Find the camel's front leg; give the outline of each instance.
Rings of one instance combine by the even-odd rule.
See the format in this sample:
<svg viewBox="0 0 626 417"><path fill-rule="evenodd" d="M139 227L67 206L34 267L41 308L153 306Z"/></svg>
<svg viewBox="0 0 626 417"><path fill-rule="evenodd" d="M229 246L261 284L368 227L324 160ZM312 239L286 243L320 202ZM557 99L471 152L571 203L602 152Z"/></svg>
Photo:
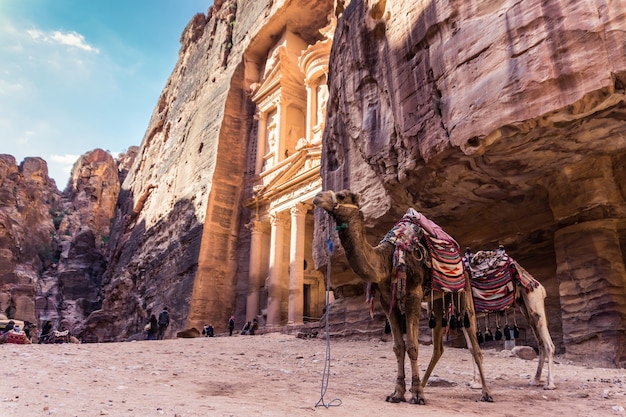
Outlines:
<svg viewBox="0 0 626 417"><path fill-rule="evenodd" d="M394 393L386 397L387 402L397 403L406 401L405 396L406 389L405 382L405 370L404 364L406 349L402 329L402 317L397 307L394 307L392 313L388 315L388 320L391 328L393 339L393 349L396 356L397 364L397 375Z"/></svg>
<svg viewBox="0 0 626 417"><path fill-rule="evenodd" d="M407 351L409 358L412 372L411 397L409 403L423 405L426 403L422 383L420 382L418 360L418 342L419 320L421 309L421 296L407 296L405 304L406 308L407 340ZM433 352L433 359L435 355Z"/></svg>
<svg viewBox="0 0 626 417"><path fill-rule="evenodd" d="M481 401L493 402L493 399L487 384L483 367L483 357L478 342L476 334L477 329L475 312L474 309L473 300L471 296L471 289L465 294L465 305L470 321L470 329L463 327L463 331L467 345L473 357L475 366L478 368L482 387L482 392Z"/></svg>

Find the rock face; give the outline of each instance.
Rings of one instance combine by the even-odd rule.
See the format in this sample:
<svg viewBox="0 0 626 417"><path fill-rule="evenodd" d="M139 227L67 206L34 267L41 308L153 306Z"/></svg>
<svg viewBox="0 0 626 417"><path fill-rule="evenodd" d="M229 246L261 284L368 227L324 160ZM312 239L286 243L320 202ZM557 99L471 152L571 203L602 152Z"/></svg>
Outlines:
<svg viewBox="0 0 626 417"><path fill-rule="evenodd" d="M62 200L54 182L48 176L47 162L40 158L27 158L18 166L14 157L7 155L0 155L0 309L6 316L36 323L34 299L35 290L41 271L52 266L58 259L59 255L54 243L55 225L51 213L61 206Z"/></svg>
<svg viewBox="0 0 626 417"><path fill-rule="evenodd" d="M332 52L322 174L325 189L349 188L360 193L373 238L380 238L409 206L431 217L462 244L475 249L493 249L500 243L546 287L550 328L558 346L572 356L619 366L626 366L626 295L624 259L625 171L626 58L623 35L626 24L623 3L571 2L429 2L351 1L338 21ZM321 217L318 221L316 265L325 264L322 241L327 233Z"/></svg>
<svg viewBox="0 0 626 417"><path fill-rule="evenodd" d="M245 139L245 103L236 82L241 82L243 68L236 62L229 66L229 57L235 48L232 36L237 10L236 1L215 2L206 15L199 14L192 18L181 36L179 59L159 100L136 158L123 183L112 232L108 268L104 278L104 301L101 310L90 316L85 333L98 340L120 340L141 332L150 315L157 314L165 306L169 306L171 322L166 338L186 327L193 289L206 273L214 283L203 307L224 313L224 303L233 301L233 276L236 265L232 262L238 219L237 203L245 170L246 143ZM203 262L212 256L213 261Z"/></svg>
<svg viewBox="0 0 626 417"><path fill-rule="evenodd" d="M26 158L18 167L13 156L0 154L0 238L2 242L0 252L0 309L10 317L37 323L50 320L56 328L66 327L77 333L86 317L101 304L101 280L106 266L105 255L113 214L120 188L117 161L107 152L97 149L80 157L74 167L70 181L64 193L59 192L54 181L49 178L46 162L40 158Z"/></svg>

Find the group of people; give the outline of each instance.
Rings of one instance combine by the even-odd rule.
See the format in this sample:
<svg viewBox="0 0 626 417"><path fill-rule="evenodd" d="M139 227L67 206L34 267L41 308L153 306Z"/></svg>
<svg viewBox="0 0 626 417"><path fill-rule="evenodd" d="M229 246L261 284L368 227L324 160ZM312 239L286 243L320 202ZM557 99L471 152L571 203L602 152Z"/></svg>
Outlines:
<svg viewBox="0 0 626 417"><path fill-rule="evenodd" d="M151 314L148 324L145 325L146 337L147 340L163 340L165 332L170 323L170 317L168 308L167 306L159 313L158 318L155 314ZM259 328L259 324L257 318L254 318L252 322L248 321L241 330L241 335L254 335ZM215 337L215 329L211 323L203 325L202 334L205 337ZM228 323L228 328L229 336L232 336L235 326L235 316L230 316Z"/></svg>
<svg viewBox="0 0 626 417"><path fill-rule="evenodd" d="M31 332L36 329L36 325L28 321L24 321L22 326L21 326L13 320L9 320L6 324L4 328L0 330L0 343L30 344L33 336Z"/></svg>
<svg viewBox="0 0 626 417"><path fill-rule="evenodd" d="M259 326L258 320L255 317L252 322L248 321L244 326L241 331L241 335L254 335Z"/></svg>
<svg viewBox="0 0 626 417"><path fill-rule="evenodd" d="M242 335L254 335L258 329L259 325L257 318L254 318L252 322L250 321L246 322L242 329L240 333ZM205 324L202 331L202 335L206 337L214 337L214 328L212 324ZM228 321L228 328L229 336L232 336L235 326L235 317L231 316Z"/></svg>
<svg viewBox="0 0 626 417"><path fill-rule="evenodd" d="M169 311L166 305L159 314L158 319L155 314L151 314L149 321L145 328L147 332L146 340L163 340L165 332L168 327L170 323L170 318Z"/></svg>

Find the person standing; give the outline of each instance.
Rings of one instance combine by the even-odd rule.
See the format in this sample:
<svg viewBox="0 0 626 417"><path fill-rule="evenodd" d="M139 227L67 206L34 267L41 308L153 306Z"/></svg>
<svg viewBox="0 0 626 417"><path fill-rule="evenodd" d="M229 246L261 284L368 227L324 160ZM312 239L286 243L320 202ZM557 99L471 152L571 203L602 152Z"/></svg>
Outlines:
<svg viewBox="0 0 626 417"><path fill-rule="evenodd" d="M159 340L163 340L164 334L170 322L168 307L166 305L160 313L158 319L158 334L157 339Z"/></svg>
<svg viewBox="0 0 626 417"><path fill-rule="evenodd" d="M158 323L156 315L152 313L149 322L148 332L147 336L147 340L156 340L157 335L158 331Z"/></svg>
<svg viewBox="0 0 626 417"><path fill-rule="evenodd" d="M231 316L228 323L229 336L233 336L232 335L234 328L235 325L234 316Z"/></svg>

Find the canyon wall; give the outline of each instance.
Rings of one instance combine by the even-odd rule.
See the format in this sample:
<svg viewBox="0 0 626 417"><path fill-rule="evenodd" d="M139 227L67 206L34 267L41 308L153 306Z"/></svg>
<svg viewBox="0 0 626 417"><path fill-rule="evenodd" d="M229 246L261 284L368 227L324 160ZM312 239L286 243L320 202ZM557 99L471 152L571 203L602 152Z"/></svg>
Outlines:
<svg viewBox="0 0 626 417"><path fill-rule="evenodd" d="M626 42L626 2L568 1L476 1L454 2L442 0L425 2L351 1L338 21L332 53L322 172L325 190L349 188L362 194L363 209L373 237L381 238L410 206L431 217L462 244L475 250L495 248L502 243L511 255L547 287L548 321L561 352L592 362L626 366L626 276L624 268L626 229L624 158L626 154ZM316 265L325 264L322 241L328 233L322 214L318 214Z"/></svg>
<svg viewBox="0 0 626 417"><path fill-rule="evenodd" d="M18 166L14 157L0 154L0 311L9 317L38 324L51 320L55 329L67 328L78 333L88 315L101 307L101 281L106 267L105 256L112 219L120 188L118 166L132 158L133 147L117 160L105 151L98 149L82 155L74 165L68 185L62 193L58 190L54 181L49 178L47 164L42 158L28 157Z"/></svg>

